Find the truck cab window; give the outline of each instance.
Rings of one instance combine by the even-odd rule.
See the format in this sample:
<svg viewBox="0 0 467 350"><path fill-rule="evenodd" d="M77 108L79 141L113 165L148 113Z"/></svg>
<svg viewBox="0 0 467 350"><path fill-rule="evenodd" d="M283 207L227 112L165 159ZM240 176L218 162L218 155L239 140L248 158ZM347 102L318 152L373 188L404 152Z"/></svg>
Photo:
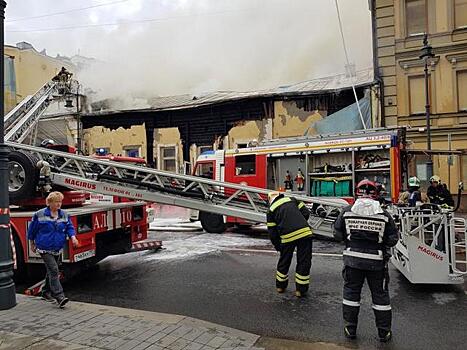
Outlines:
<svg viewBox="0 0 467 350"><path fill-rule="evenodd" d="M244 155L240 156L235 156L235 161L236 175L248 175L255 174L256 172L256 156L254 155Z"/></svg>

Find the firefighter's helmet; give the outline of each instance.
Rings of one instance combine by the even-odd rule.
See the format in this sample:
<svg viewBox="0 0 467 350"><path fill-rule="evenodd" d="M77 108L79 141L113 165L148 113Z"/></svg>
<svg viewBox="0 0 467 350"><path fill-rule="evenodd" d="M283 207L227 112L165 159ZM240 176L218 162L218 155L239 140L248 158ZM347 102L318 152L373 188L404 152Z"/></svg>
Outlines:
<svg viewBox="0 0 467 350"><path fill-rule="evenodd" d="M268 197L269 203L272 203L276 197L280 195L280 192L278 191L273 191L268 193Z"/></svg>
<svg viewBox="0 0 467 350"><path fill-rule="evenodd" d="M409 187L420 187L420 180L415 176L409 178L408 183Z"/></svg>
<svg viewBox="0 0 467 350"><path fill-rule="evenodd" d="M356 188L356 196L359 197L364 197L376 199L379 195L378 190L376 183L367 179L364 179L359 182Z"/></svg>
<svg viewBox="0 0 467 350"><path fill-rule="evenodd" d="M440 180L440 177L436 175L433 175L430 179L430 183L436 182L438 183L442 182Z"/></svg>

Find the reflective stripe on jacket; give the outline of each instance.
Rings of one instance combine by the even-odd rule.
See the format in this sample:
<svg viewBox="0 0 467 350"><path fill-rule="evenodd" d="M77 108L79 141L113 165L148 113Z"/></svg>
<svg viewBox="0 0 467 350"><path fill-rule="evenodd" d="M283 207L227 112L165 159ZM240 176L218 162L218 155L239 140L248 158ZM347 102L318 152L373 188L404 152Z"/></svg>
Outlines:
<svg viewBox="0 0 467 350"><path fill-rule="evenodd" d="M384 267L384 259L387 248L394 246L398 240L398 231L392 217L385 211L377 214L369 215L361 215L351 212L351 206L347 206L339 215L334 224L334 237L338 240L344 240L347 248L343 251L344 261L344 265L363 270L382 270Z"/></svg>
<svg viewBox="0 0 467 350"><path fill-rule="evenodd" d="M308 224L307 220L310 214L308 209L303 202L298 201L292 197L285 197L281 194L272 203L267 214L267 226L271 241L275 247L282 243L288 243L312 235L312 231Z"/></svg>

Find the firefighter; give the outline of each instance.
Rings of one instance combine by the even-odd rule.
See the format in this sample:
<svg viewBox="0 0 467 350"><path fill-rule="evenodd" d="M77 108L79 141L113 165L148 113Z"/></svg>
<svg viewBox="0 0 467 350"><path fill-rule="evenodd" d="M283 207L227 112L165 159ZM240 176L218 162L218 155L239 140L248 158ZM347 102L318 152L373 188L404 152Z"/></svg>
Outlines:
<svg viewBox="0 0 467 350"><path fill-rule="evenodd" d="M310 213L304 203L298 201L292 197L286 197L280 192L273 191L268 194L270 206L267 215L267 227L271 242L277 251L281 254L277 265L276 278L276 288L278 293L283 293L287 287L288 283L288 273L295 248L297 248L297 263L295 273L296 290L294 294L298 297L305 297L309 288L312 251L312 232L307 221L310 215Z"/></svg>
<svg viewBox="0 0 467 350"><path fill-rule="evenodd" d="M454 202L451 194L447 187L442 184L439 176L433 175L430 179L430 185L427 190L427 194L429 198L431 203L440 205L441 206L450 206L450 207L454 206Z"/></svg>
<svg viewBox="0 0 467 350"><path fill-rule="evenodd" d="M415 176L409 178L408 182L408 186L409 186L407 191L401 193L398 200L398 205L406 205L410 207L420 206L421 204L429 202L426 195L420 191L420 180Z"/></svg>
<svg viewBox="0 0 467 350"><path fill-rule="evenodd" d="M345 241L343 279L344 277L343 301L344 335L352 340L356 338L361 291L365 278L370 288L379 340L384 343L392 338L391 327L392 316L388 288L389 275L387 269L387 264L389 257L388 248L394 246L398 240L398 231L391 216L380 206L376 184L368 180L361 180L357 187L357 199L354 204L343 209L334 224L335 231L333 236L340 241Z"/></svg>

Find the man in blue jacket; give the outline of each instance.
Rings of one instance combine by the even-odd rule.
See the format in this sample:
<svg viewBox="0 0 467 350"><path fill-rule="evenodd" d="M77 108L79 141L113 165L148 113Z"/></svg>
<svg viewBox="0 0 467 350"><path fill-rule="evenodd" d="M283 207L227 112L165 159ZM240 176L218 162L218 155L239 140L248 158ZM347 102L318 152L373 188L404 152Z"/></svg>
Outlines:
<svg viewBox="0 0 467 350"><path fill-rule="evenodd" d="M40 254L44 262L46 269L46 282L42 292L42 299L53 302L55 299L59 307L63 308L69 299L65 297L59 278L58 258L66 242L67 238L71 239L74 247L79 245L73 225L67 213L60 209L64 197L62 193L58 192L51 192L46 199L47 207L38 211L33 215L32 220L28 228L28 240L30 240L32 250Z"/></svg>

